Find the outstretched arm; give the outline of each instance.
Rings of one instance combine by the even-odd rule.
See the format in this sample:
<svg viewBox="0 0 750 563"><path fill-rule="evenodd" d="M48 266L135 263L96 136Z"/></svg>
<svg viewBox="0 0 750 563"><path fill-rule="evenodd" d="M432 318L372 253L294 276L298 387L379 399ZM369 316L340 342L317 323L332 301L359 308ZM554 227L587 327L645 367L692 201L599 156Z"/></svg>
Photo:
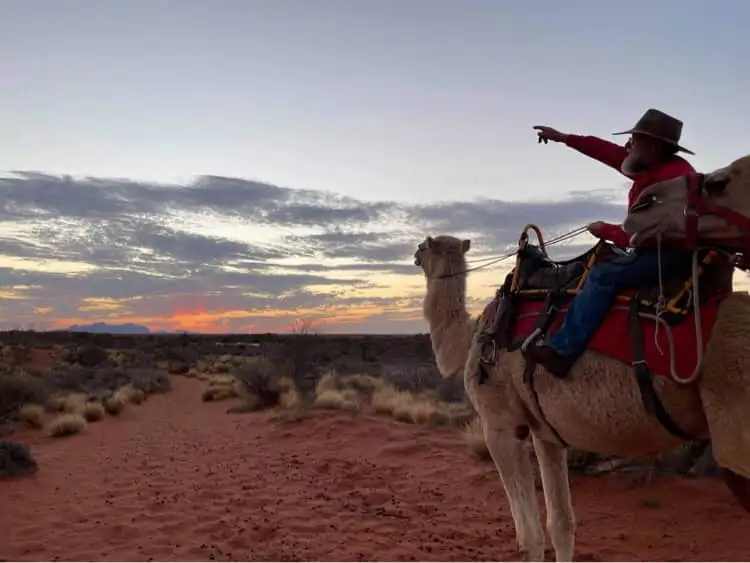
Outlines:
<svg viewBox="0 0 750 563"><path fill-rule="evenodd" d="M565 136L564 143L568 146L589 157L599 161L613 168L622 173L621 168L622 164L628 153L626 148L606 140L593 136L586 136L569 134Z"/></svg>

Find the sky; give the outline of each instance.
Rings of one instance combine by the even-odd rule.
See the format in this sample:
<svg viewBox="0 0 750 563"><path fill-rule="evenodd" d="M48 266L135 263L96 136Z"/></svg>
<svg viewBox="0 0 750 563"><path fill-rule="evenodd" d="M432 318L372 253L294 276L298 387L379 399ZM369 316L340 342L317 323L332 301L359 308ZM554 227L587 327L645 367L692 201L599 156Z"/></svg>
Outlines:
<svg viewBox="0 0 750 563"><path fill-rule="evenodd" d="M718 168L745 154L750 137L744 119L750 80L744 56L750 3L703 0L614 3L589 0L359 0L110 0L0 0L0 188L5 203L0 223L0 327L60 328L93 321L142 323L156 329L219 332L286 331L301 317L313 321L321 332L426 332L420 310L425 280L412 261L416 246L426 235L450 234L472 239L471 259L511 251L525 222L535 222L550 237L595 220L623 220L628 179L560 144L537 145L533 124L625 142L611 133L629 128L648 107L659 108L685 121L682 143L697 154L689 160L702 172ZM471 312L479 312L507 273L508 262L470 275L468 289ZM556 257L572 257L595 242L587 234L554 251Z"/></svg>

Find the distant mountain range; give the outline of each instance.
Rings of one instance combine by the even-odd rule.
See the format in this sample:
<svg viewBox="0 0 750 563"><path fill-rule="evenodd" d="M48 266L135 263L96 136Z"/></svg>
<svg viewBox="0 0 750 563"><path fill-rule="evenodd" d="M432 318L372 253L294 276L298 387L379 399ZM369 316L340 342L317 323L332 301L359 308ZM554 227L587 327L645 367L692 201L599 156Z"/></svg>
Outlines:
<svg viewBox="0 0 750 563"><path fill-rule="evenodd" d="M72 325L67 330L71 332L103 333L116 334L176 334L185 333L198 334L188 331L169 331L163 330L151 331L148 326L132 323L114 324L110 324L102 322L97 322L86 325Z"/></svg>

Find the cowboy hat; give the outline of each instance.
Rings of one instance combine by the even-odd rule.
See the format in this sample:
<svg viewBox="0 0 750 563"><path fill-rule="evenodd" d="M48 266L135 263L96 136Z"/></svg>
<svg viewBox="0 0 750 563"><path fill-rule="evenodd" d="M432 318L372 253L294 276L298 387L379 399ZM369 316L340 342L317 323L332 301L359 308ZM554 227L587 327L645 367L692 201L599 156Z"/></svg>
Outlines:
<svg viewBox="0 0 750 563"><path fill-rule="evenodd" d="M647 110L632 128L626 131L614 133L612 135L637 134L646 135L664 142L673 146L679 151L694 155L695 153L683 147L679 143L683 125L682 121L667 114L659 110L651 108Z"/></svg>

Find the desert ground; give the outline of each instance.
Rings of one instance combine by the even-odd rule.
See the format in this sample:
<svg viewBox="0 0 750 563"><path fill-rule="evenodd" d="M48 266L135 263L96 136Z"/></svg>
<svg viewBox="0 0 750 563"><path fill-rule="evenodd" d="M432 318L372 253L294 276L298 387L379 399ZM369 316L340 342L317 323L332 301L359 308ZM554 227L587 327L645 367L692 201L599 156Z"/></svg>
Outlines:
<svg viewBox="0 0 750 563"><path fill-rule="evenodd" d="M1 333L0 412L0 507L0 560L329 560L425 561L513 560L518 557L511 518L502 486L459 382L441 380L433 364L428 336L230 336L166 335L123 336L17 331ZM606 459L583 452L570 452L572 491L578 523L576 559L589 561L690 560L745 560L750 552L749 518L711 471L710 452L703 444L692 444L657 460Z"/></svg>

